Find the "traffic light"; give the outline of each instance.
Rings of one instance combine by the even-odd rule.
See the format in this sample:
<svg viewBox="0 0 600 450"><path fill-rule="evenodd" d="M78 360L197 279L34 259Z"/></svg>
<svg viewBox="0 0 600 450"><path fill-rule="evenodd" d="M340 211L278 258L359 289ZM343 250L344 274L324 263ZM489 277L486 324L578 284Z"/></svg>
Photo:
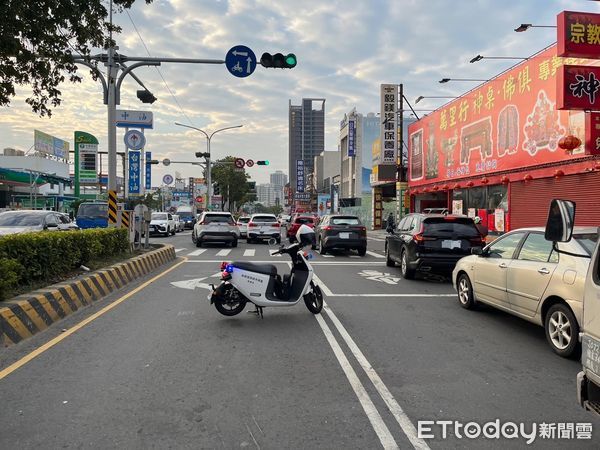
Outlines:
<svg viewBox="0 0 600 450"><path fill-rule="evenodd" d="M214 183L213 186L213 195L217 195L216 196L220 195L220 186L216 183Z"/></svg>
<svg viewBox="0 0 600 450"><path fill-rule="evenodd" d="M195 156L199 158L205 157L203 158L208 158L210 157L210 153L206 152L197 152L196 151Z"/></svg>
<svg viewBox="0 0 600 450"><path fill-rule="evenodd" d="M294 68L297 64L297 59L295 54L291 53L284 56L283 54L277 53L273 55L269 53L263 53L260 60L261 65L266 68L285 68L289 69Z"/></svg>
<svg viewBox="0 0 600 450"><path fill-rule="evenodd" d="M139 100L143 103L147 104L151 104L155 102L157 100L155 96L149 91L144 89L145 90L137 90L137 96Z"/></svg>
<svg viewBox="0 0 600 450"><path fill-rule="evenodd" d="M261 161L256 161L256 164L260 166L267 166L269 165L269 161L267 160L259 160Z"/></svg>

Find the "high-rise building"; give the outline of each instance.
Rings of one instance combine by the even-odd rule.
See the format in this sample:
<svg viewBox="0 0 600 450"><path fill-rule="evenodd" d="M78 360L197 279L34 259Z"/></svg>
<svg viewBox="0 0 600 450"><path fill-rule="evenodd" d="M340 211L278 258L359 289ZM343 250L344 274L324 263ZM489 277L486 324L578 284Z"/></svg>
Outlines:
<svg viewBox="0 0 600 450"><path fill-rule="evenodd" d="M308 174L313 172L314 157L324 151L325 133L324 129L325 117L325 99L313 98L304 98L301 105L292 105L291 99L289 102L289 169L290 187L295 192L304 191ZM301 165L302 169L298 171L298 161L302 161ZM304 177L298 180L299 173Z"/></svg>
<svg viewBox="0 0 600 450"><path fill-rule="evenodd" d="M270 183L276 186L283 188L288 181L288 177L283 171L279 170L277 170L277 171L271 174L270 175Z"/></svg>
<svg viewBox="0 0 600 450"><path fill-rule="evenodd" d="M265 206L273 206L277 204L277 198L275 187L273 184L267 183L269 184L260 184L256 186L257 194L257 201ZM281 205L282 194L279 201Z"/></svg>

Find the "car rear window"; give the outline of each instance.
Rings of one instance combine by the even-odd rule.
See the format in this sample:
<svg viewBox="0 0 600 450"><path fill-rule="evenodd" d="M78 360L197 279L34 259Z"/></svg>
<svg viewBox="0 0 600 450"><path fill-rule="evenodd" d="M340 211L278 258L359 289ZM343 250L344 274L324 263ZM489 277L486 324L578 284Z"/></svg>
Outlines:
<svg viewBox="0 0 600 450"><path fill-rule="evenodd" d="M247 223L251 220L250 219L249 217L242 217L238 219L238 222L243 223Z"/></svg>
<svg viewBox="0 0 600 450"><path fill-rule="evenodd" d="M254 216L252 219L253 222L266 222L270 223L277 222L277 220L275 216Z"/></svg>
<svg viewBox="0 0 600 450"><path fill-rule="evenodd" d="M356 217L334 217L332 218L331 219L331 224L334 225L360 225L360 220Z"/></svg>
<svg viewBox="0 0 600 450"><path fill-rule="evenodd" d="M442 217L440 218L429 218L424 221L424 235L458 235L466 237L478 237L480 234L472 219L452 218L447 219Z"/></svg>
<svg viewBox="0 0 600 450"><path fill-rule="evenodd" d="M576 241L578 243L584 248L588 255L592 255L593 252L598 239L598 233L586 233L584 234L574 234L573 237Z"/></svg>
<svg viewBox="0 0 600 450"><path fill-rule="evenodd" d="M214 215L210 214L212 215L207 215L205 216L203 221L208 224L209 223L233 223L233 221L232 216L228 215Z"/></svg>
<svg viewBox="0 0 600 450"><path fill-rule="evenodd" d="M310 217L300 217L295 219L295 223L299 224L303 224L314 223L314 219Z"/></svg>

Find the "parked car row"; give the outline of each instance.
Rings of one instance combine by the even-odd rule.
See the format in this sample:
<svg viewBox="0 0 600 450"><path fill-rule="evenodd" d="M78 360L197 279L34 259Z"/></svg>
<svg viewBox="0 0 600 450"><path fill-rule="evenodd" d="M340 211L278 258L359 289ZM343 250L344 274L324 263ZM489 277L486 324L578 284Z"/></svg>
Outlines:
<svg viewBox="0 0 600 450"><path fill-rule="evenodd" d="M184 231L185 225L178 215L165 212L156 212L151 214L151 221L149 225L149 232L151 236L154 235L171 236L176 234L176 233Z"/></svg>
<svg viewBox="0 0 600 450"><path fill-rule="evenodd" d="M66 231L79 230L77 224L72 221L69 215L59 212L44 210L16 210L14 211L7 211L0 213L0 236L28 232L53 231Z"/></svg>

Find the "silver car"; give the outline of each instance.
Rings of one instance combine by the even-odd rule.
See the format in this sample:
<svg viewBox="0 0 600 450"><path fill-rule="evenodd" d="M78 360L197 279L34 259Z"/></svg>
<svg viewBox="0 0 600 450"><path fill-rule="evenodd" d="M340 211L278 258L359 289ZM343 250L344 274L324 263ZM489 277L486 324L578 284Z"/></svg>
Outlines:
<svg viewBox="0 0 600 450"><path fill-rule="evenodd" d="M568 357L576 353L582 313L584 282L593 249L598 238L597 229L590 227L575 227L573 239L566 243L558 243L554 249L552 242L545 241L543 228L517 229L504 235L482 249L474 249L475 254L462 258L456 265L452 277L460 305L467 309L473 309L479 302L487 304L544 327L547 339L552 349L561 356ZM587 258L574 255L587 255Z"/></svg>

